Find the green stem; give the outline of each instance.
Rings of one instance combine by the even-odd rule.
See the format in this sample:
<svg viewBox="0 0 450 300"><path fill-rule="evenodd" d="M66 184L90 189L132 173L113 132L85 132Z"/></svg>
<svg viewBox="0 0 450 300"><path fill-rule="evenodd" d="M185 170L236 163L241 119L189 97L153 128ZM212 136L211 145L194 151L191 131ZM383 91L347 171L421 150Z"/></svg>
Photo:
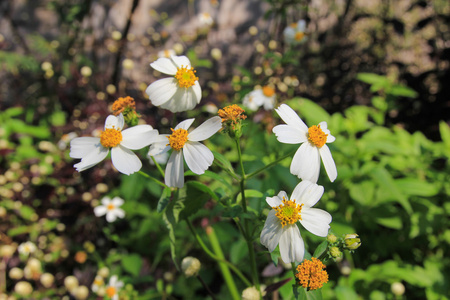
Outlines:
<svg viewBox="0 0 450 300"><path fill-rule="evenodd" d="M259 281L257 269L253 244L252 237L249 233L250 233L248 221L245 217L243 221L244 227L245 234L244 234L249 252L249 256L252 274L253 282L259 291ZM247 177L245 171L243 164L242 154L240 144L240 139L236 138L235 140L238 153L238 157L242 175L240 182L240 186L242 198L242 206L245 214L247 212L247 205L245 195L245 181Z"/></svg>
<svg viewBox="0 0 450 300"><path fill-rule="evenodd" d="M218 262L222 275L229 290L231 295L232 299L237 300L241 298L227 264L222 262ZM218 257L223 260L225 259L217 237L212 227L207 227L206 232L207 230L207 235L213 249L213 250Z"/></svg>
<svg viewBox="0 0 450 300"><path fill-rule="evenodd" d="M228 266L248 287L252 286L252 285L244 275L240 272L238 268L231 263L224 259L222 259L216 256L205 244L199 235L198 235L189 219L185 219L191 232L194 236L206 254L212 258L213 259L219 262L222 262L228 265Z"/></svg>
<svg viewBox="0 0 450 300"><path fill-rule="evenodd" d="M142 171L138 171L138 173L147 178L152 180L158 184L165 188L167 187L164 183L153 177Z"/></svg>
<svg viewBox="0 0 450 300"><path fill-rule="evenodd" d="M279 158L265 166L247 175L246 174L246 179L248 179L260 173L269 168L270 168L286 158L289 157L293 156L297 150L297 149L293 151L292 151L285 155Z"/></svg>
<svg viewBox="0 0 450 300"><path fill-rule="evenodd" d="M214 162L214 163L236 180L241 180L241 177L238 175L234 173L235 172L225 167L215 159Z"/></svg>
<svg viewBox="0 0 450 300"><path fill-rule="evenodd" d="M152 156L150 156L155 165L159 171L163 178L165 178L165 174L161 167L154 157Z"/></svg>

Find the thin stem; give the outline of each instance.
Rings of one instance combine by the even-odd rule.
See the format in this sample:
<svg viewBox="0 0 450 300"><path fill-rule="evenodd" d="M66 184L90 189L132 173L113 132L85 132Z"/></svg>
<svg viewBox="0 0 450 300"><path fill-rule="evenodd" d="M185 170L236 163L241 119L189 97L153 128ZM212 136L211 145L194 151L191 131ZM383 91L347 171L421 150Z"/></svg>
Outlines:
<svg viewBox="0 0 450 300"><path fill-rule="evenodd" d="M162 176L164 178L165 178L165 174L161 167L154 157L155 156L150 156L155 165Z"/></svg>
<svg viewBox="0 0 450 300"><path fill-rule="evenodd" d="M245 231L244 237L245 237L249 253L249 257L250 261L253 282L259 291L259 281L256 263L254 249L252 240L252 236L249 234L250 230L249 229L248 221L245 217L243 221L244 225L244 233ZM240 139L236 138L235 140L238 153L238 157L242 175L240 182L240 186L242 198L242 206L245 214L247 212L247 205L245 195L245 181L247 177L245 174L245 170L243 164L242 154L240 146Z"/></svg>
<svg viewBox="0 0 450 300"><path fill-rule="evenodd" d="M216 256L205 244L199 235L198 235L189 219L185 219L192 234L193 234L197 241L208 256L209 256L213 259L219 262L222 262L228 265L233 272L248 286L252 286L252 285L244 275L240 272L238 268L231 263L224 259L222 259Z"/></svg>
<svg viewBox="0 0 450 300"><path fill-rule="evenodd" d="M222 275L227 286L233 299L238 300L240 299L240 296L229 269L227 265L222 262L218 262ZM208 238L213 249L217 257L224 260L225 258L219 242L213 228L209 226L206 230Z"/></svg>
<svg viewBox="0 0 450 300"><path fill-rule="evenodd" d="M207 291L209 293L213 300L216 300L216 297L215 296L209 288L208 286L201 277L202 276L198 275L196 276L199 281L200 281L203 286Z"/></svg>
<svg viewBox="0 0 450 300"><path fill-rule="evenodd" d="M138 171L138 173L147 178L152 180L158 184L165 188L168 186L166 185L162 182L155 178L142 171Z"/></svg>
<svg viewBox="0 0 450 300"><path fill-rule="evenodd" d="M241 180L241 177L238 175L234 173L235 172L225 167L215 159L213 162L215 164L220 167L220 168L226 172L232 177L236 180Z"/></svg>
<svg viewBox="0 0 450 300"><path fill-rule="evenodd" d="M298 150L294 150L279 158L265 166L247 175L246 174L246 179L248 179L258 174L271 167L275 165L286 158L292 156Z"/></svg>

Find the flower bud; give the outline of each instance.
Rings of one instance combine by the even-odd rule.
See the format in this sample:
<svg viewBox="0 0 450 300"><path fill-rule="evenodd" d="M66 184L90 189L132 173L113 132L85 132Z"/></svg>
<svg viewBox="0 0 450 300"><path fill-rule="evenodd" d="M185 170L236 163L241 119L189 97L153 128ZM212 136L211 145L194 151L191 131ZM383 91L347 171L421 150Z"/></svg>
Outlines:
<svg viewBox="0 0 450 300"><path fill-rule="evenodd" d="M74 276L67 276L64 280L64 284L68 291L71 292L76 288L77 288L79 284L78 279Z"/></svg>
<svg viewBox="0 0 450 300"><path fill-rule="evenodd" d="M53 285L54 281L54 276L52 274L48 273L45 273L41 275L40 280L41 284L46 288L50 288Z"/></svg>
<svg viewBox="0 0 450 300"><path fill-rule="evenodd" d="M349 250L356 250L361 244L361 242L359 236L356 234L346 234L344 238L344 247Z"/></svg>
<svg viewBox="0 0 450 300"><path fill-rule="evenodd" d="M24 297L29 295L33 292L33 288L31 284L28 282L24 281L20 281L15 285L14 290L16 293Z"/></svg>
<svg viewBox="0 0 450 300"><path fill-rule="evenodd" d="M74 297L78 300L84 300L88 298L89 294L89 289L85 286L78 286L71 292Z"/></svg>
<svg viewBox="0 0 450 300"><path fill-rule="evenodd" d="M107 278L109 275L109 269L107 267L103 267L99 269L97 273L100 276L104 278Z"/></svg>
<svg viewBox="0 0 450 300"><path fill-rule="evenodd" d="M242 300L260 300L261 298L261 296L265 296L266 292L263 290L265 290L265 286L263 285L260 286L260 291L254 286L247 288L242 292Z"/></svg>
<svg viewBox="0 0 450 300"><path fill-rule="evenodd" d="M328 243L332 244L337 242L337 237L333 234L328 234L327 239Z"/></svg>
<svg viewBox="0 0 450 300"><path fill-rule="evenodd" d="M405 291L405 286L400 282L393 282L391 286L391 290L394 295L399 296L403 295Z"/></svg>
<svg viewBox="0 0 450 300"><path fill-rule="evenodd" d="M185 257L182 261L181 266L183 272L187 277L196 276L198 273L201 267L201 263L200 262L197 258L188 256L189 257Z"/></svg>
<svg viewBox="0 0 450 300"><path fill-rule="evenodd" d="M22 278L24 274L23 270L19 268L15 267L9 271L9 276L11 279L18 280Z"/></svg>
<svg viewBox="0 0 450 300"><path fill-rule="evenodd" d="M342 253L338 247L337 247L334 246L329 248L329 252L332 257L336 259L337 258L342 256Z"/></svg>
<svg viewBox="0 0 450 300"><path fill-rule="evenodd" d="M12 257L12 256L16 250L17 246L14 244L10 244L12 245L4 245L0 246L0 257L8 258Z"/></svg>

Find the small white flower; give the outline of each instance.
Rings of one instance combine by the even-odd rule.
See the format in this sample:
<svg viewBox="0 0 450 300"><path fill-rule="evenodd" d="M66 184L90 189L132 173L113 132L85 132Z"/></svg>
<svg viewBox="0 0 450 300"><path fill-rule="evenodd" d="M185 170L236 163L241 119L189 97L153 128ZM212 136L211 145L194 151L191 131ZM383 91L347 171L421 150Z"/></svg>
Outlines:
<svg viewBox="0 0 450 300"><path fill-rule="evenodd" d="M307 39L305 32L306 28L306 22L303 20L299 20L297 23L293 23L284 29L283 33L284 39L287 44L294 45L302 43L306 41Z"/></svg>
<svg viewBox="0 0 450 300"><path fill-rule="evenodd" d="M118 294L120 290L123 286L124 285L122 281L118 281L118 277L117 275L113 275L110 279L107 287L105 292L108 297L112 299L110 300L117 300L119 299L119 295Z"/></svg>
<svg viewBox="0 0 450 300"><path fill-rule="evenodd" d="M114 197L112 200L108 197L104 197L101 201L102 205L100 205L94 208L94 214L98 217L102 216L106 214L106 220L109 222L113 222L118 218L124 218L125 214L124 210L119 207L124 204L124 200L118 197Z"/></svg>
<svg viewBox="0 0 450 300"><path fill-rule="evenodd" d="M196 71L192 68L189 59L185 56L170 56L170 58L161 58L150 64L152 68L164 74L171 75L174 77L165 78L155 81L147 87L146 92L153 105L158 106L164 109L168 109L172 112L179 112L193 109L201 100L201 88L198 82L198 78L195 74Z"/></svg>
<svg viewBox="0 0 450 300"><path fill-rule="evenodd" d="M320 199L324 191L323 187L309 181L302 181L294 188L290 201L285 191L280 191L278 195L273 197L267 197L266 202L273 208L269 213L260 237L261 243L272 252L278 244L281 256L284 263L299 262L303 260L305 250L303 241L296 223L298 221L310 232L318 236L325 237L327 236L332 218L328 212L320 209L312 208Z"/></svg>
<svg viewBox="0 0 450 300"><path fill-rule="evenodd" d="M282 104L279 108L275 110L281 118L286 124L274 126L273 131L280 143L295 144L303 143L296 152L292 160L290 168L290 172L303 180L308 180L313 182L317 182L320 170L320 160L322 160L326 171L331 182L335 180L337 176L337 171L336 166L329 149L326 144L335 141L335 137L331 135L326 122L322 122L317 126L312 126L308 128L295 111L286 104Z"/></svg>
<svg viewBox="0 0 450 300"><path fill-rule="evenodd" d="M100 138L96 137L84 137L74 138L71 142L70 157L82 159L79 163L74 165L77 171L81 172L97 164L105 158L111 149L111 159L114 166L118 171L124 174L129 175L140 170L142 166L142 164L138 157L131 150L138 150L152 143L158 135L158 131L154 129L149 125L139 125L128 128L122 131L124 124L124 118L121 113L117 117L113 115L108 116L105 122L104 131L101 132Z"/></svg>
<svg viewBox="0 0 450 300"><path fill-rule="evenodd" d="M97 275L94 280L91 286L91 290L96 293L105 285L103 277L99 275Z"/></svg>
<svg viewBox="0 0 450 300"><path fill-rule="evenodd" d="M271 86L265 86L260 89L256 89L251 92L244 97L243 101L243 105L253 111L257 110L260 106L264 106L264 110L269 110L273 109L275 102L276 98L275 91Z"/></svg>
<svg viewBox="0 0 450 300"><path fill-rule="evenodd" d="M207 12L202 12L204 13L199 14L198 18L201 26L209 26L213 25L214 21L211 15Z"/></svg>
<svg viewBox="0 0 450 300"><path fill-rule="evenodd" d="M175 187L182 188L184 185L184 171L183 156L187 165L192 172L199 175L204 173L212 163L214 159L213 152L199 142L207 139L217 132L222 126L221 118L217 116L206 121L198 127L188 134L188 130L195 119L191 118L180 123L173 129L171 135L164 134L159 135L158 139L150 148L149 155L157 155L169 151L172 147L173 151L165 168L165 184L170 187Z"/></svg>
<svg viewBox="0 0 450 300"><path fill-rule="evenodd" d="M161 58L171 58L169 57L174 56L176 55L175 50L171 49L165 49L163 50L158 52L158 57Z"/></svg>
<svg viewBox="0 0 450 300"><path fill-rule="evenodd" d="M18 248L19 253L27 256L36 251L36 245L30 241L26 241L28 242L21 243Z"/></svg>

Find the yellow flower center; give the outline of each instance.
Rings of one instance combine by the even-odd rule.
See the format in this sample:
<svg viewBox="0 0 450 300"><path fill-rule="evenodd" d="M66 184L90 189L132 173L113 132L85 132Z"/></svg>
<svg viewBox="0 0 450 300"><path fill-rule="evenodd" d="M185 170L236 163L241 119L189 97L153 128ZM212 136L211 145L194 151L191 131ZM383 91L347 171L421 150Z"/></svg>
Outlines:
<svg viewBox="0 0 450 300"><path fill-rule="evenodd" d="M100 286L104 284L104 283L103 279L95 279L93 284L96 285Z"/></svg>
<svg viewBox="0 0 450 300"><path fill-rule="evenodd" d="M107 210L111 211L112 210L116 207L112 204L108 204L107 206Z"/></svg>
<svg viewBox="0 0 450 300"><path fill-rule="evenodd" d="M236 121L246 119L245 110L235 104L224 107L223 109L219 109L218 114L222 119L222 122L230 121L233 122L238 122Z"/></svg>
<svg viewBox="0 0 450 300"><path fill-rule="evenodd" d="M328 282L328 275L325 270L325 265L321 261L314 257L312 257L312 260L306 260L301 264L297 267L297 271L296 276L298 280L300 285L311 290L315 290L322 287L324 283Z"/></svg>
<svg viewBox="0 0 450 300"><path fill-rule="evenodd" d="M107 288L106 291L106 295L111 298L116 294L116 288L111 286Z"/></svg>
<svg viewBox="0 0 450 300"><path fill-rule="evenodd" d="M172 149L177 150L181 150L188 139L188 131L180 128L176 130L172 129L172 133L169 137L168 135L169 143L168 145L170 145Z"/></svg>
<svg viewBox="0 0 450 300"><path fill-rule="evenodd" d="M295 40L299 42L300 41L304 38L305 34L302 32L297 32L295 35Z"/></svg>
<svg viewBox="0 0 450 300"><path fill-rule="evenodd" d="M175 76L175 77L178 81L179 86L181 87L188 88L194 85L195 83L198 79L195 75L196 72L193 67L190 68L181 66L181 68L178 68L178 70Z"/></svg>
<svg viewBox="0 0 450 300"><path fill-rule="evenodd" d="M268 86L264 86L262 89L263 93L266 97L272 97L274 95L275 91L274 89Z"/></svg>
<svg viewBox="0 0 450 300"><path fill-rule="evenodd" d="M313 125L308 130L308 140L314 145L319 148L320 148L326 143L328 134L325 134L320 127L320 125L317 126Z"/></svg>
<svg viewBox="0 0 450 300"><path fill-rule="evenodd" d="M273 208L276 212L276 217L281 221L282 227L286 226L288 224L295 224L298 220L302 220L301 216L301 212L303 205L303 204L298 205L300 204L295 203L295 201L291 201L287 200L283 197L282 203L278 206Z"/></svg>
<svg viewBox="0 0 450 300"><path fill-rule="evenodd" d="M170 54L171 54L169 50L165 49L164 51L164 55L166 58L170 58Z"/></svg>
<svg viewBox="0 0 450 300"><path fill-rule="evenodd" d="M289 26L292 28L296 28L297 27L297 23L291 23Z"/></svg>
<svg viewBox="0 0 450 300"><path fill-rule="evenodd" d="M121 143L122 139L122 135L121 131L116 129L113 127L114 128L110 128L103 130L100 136L100 144L106 148L110 148L115 147Z"/></svg>
<svg viewBox="0 0 450 300"><path fill-rule="evenodd" d="M126 96L128 97L119 97L112 105L111 109L112 109L115 116L116 116L123 112L127 109L135 110L135 108L136 108L134 99L132 97Z"/></svg>

